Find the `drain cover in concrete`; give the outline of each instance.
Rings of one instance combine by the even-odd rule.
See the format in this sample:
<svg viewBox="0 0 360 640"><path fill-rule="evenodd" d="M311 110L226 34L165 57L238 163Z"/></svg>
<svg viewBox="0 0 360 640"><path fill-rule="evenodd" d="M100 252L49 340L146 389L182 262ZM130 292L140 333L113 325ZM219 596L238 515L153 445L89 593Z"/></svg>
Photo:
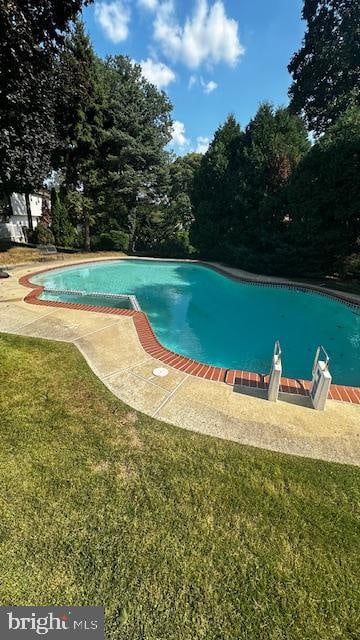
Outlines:
<svg viewBox="0 0 360 640"><path fill-rule="evenodd" d="M163 367L158 367L160 368L156 368L153 370L153 374L158 377L164 377L168 375L168 371L167 369Z"/></svg>

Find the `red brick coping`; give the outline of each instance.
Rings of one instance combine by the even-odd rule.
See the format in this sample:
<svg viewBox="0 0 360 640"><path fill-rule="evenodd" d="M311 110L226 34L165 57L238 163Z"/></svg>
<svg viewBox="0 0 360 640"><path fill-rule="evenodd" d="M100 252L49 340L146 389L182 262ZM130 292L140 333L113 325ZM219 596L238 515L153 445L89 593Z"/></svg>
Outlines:
<svg viewBox="0 0 360 640"><path fill-rule="evenodd" d="M163 347L156 337L146 314L140 311L75 303L44 300L38 298L44 290L43 286L32 283L30 279L41 272L37 271L22 276L19 280L20 284L31 289L30 293L23 299L28 303L38 305L96 312L132 317L142 347L149 355L165 364L190 375L231 385L235 384L250 388L266 390L268 385L268 376L256 373L239 370L227 369L204 364L171 351ZM360 388L332 384L330 392L330 399L356 404L360 404ZM310 381L282 378L280 391L301 396L309 396ZM95 262L91 260L67 266L76 266ZM43 270L48 271L61 268L57 266Z"/></svg>

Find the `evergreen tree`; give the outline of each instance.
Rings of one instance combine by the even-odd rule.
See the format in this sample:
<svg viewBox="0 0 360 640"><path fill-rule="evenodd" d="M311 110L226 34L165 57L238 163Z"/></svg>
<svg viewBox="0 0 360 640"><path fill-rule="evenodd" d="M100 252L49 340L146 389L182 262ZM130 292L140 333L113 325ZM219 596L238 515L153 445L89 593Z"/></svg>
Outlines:
<svg viewBox="0 0 360 640"><path fill-rule="evenodd" d="M202 256L207 257L224 258L224 243L227 236L231 231L234 221L238 217L239 203L239 190L238 177L243 135L234 116L230 115L223 125L219 127L195 175L192 198L195 212L195 220L191 230L191 241L199 250Z"/></svg>
<svg viewBox="0 0 360 640"><path fill-rule="evenodd" d="M288 189L289 211L291 219L292 241L297 247L297 258L298 270L310 274L318 273L329 274L340 268L346 257L354 253L359 253L360 219L359 209L360 195L360 107L351 107L315 144L301 162L294 173Z"/></svg>
<svg viewBox="0 0 360 640"><path fill-rule="evenodd" d="M199 169L202 159L202 155L194 152L181 157L177 157L170 165L169 170L169 187L168 196L169 202L164 213L164 222L168 225L170 232L175 232L179 230L189 231L194 219L192 199L193 184L195 175Z"/></svg>
<svg viewBox="0 0 360 640"><path fill-rule="evenodd" d="M68 201L76 222L82 225L84 248L90 251L90 228L93 217L97 183L97 173L96 166L104 133L103 127L105 104L104 78L106 71L102 62L95 56L92 46L81 21L77 21L72 32L65 42L65 47L59 63L60 89L57 106L58 137L61 142L54 153L54 164L63 171L65 187L74 194Z"/></svg>
<svg viewBox="0 0 360 640"><path fill-rule="evenodd" d="M166 196L158 207L152 205L150 214L142 227L142 237L145 242L143 248L150 249L154 253L168 257L185 257L193 251L189 241L189 231L194 219L193 207L191 199L194 177L202 159L202 155L197 153L190 153L182 157L177 157L170 162L169 169L169 181Z"/></svg>
<svg viewBox="0 0 360 640"><path fill-rule="evenodd" d="M243 204L246 210L246 224L242 230L242 242L253 248L265 253L272 251L281 238L284 228L284 219L286 212L284 208L284 189L293 171L310 146L305 128L301 120L296 116L291 115L288 109L280 108L276 110L268 103L263 103L259 108L256 114L247 127L244 138L242 173ZM236 239L241 243L241 238L235 234Z"/></svg>
<svg viewBox="0 0 360 640"><path fill-rule="evenodd" d="M303 114L309 129L320 134L346 110L350 103L359 104L360 98L360 2L356 0L305 0L302 15L307 24L307 29L301 49L293 57L288 68L293 77L293 83L290 89L291 109L296 113Z"/></svg>
<svg viewBox="0 0 360 640"><path fill-rule="evenodd" d="M62 196L59 192L52 188L51 197L51 225L50 229L54 237L55 243L57 246L68 247L74 246L76 236L76 232L69 218L68 211L64 204Z"/></svg>
<svg viewBox="0 0 360 640"><path fill-rule="evenodd" d="M105 134L98 165L101 178L100 196L103 211L110 212L120 228L129 231L129 249L135 251L137 238L146 219L151 215L151 209L159 204L164 197L168 179L168 155L164 148L171 138L171 105L164 92L160 92L142 76L140 66L132 63L129 58L123 56L109 57L106 64L107 100Z"/></svg>
<svg viewBox="0 0 360 640"><path fill-rule="evenodd" d="M243 134L232 115L216 133L195 177L193 199L195 211L195 221L191 231L192 242L204 256L224 260L245 268L266 271L282 268L283 255L279 251L278 264L274 254L286 240L287 233L285 188L294 169L309 147L306 131L300 119L290 114L287 109L274 109L270 104L262 104Z"/></svg>

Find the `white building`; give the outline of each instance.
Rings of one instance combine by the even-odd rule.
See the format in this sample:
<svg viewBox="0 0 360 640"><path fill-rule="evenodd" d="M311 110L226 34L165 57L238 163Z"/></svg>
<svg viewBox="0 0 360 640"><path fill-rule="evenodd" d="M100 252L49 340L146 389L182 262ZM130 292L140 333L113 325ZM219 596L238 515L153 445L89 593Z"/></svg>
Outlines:
<svg viewBox="0 0 360 640"><path fill-rule="evenodd" d="M27 242L26 232L20 223L6 222L0 222L0 241L10 242L25 243Z"/></svg>
<svg viewBox="0 0 360 640"><path fill-rule="evenodd" d="M0 239L16 242L26 242L27 236L26 231L28 228L28 221L25 194L14 193L11 195L12 215L8 221L0 222ZM44 199L48 201L49 209L51 208L50 197L48 193L44 191L35 193L30 195L30 205L33 229L36 228L42 213L42 204Z"/></svg>
<svg viewBox="0 0 360 640"><path fill-rule="evenodd" d="M11 222L18 223L22 226L28 227L28 220L27 215L25 195L17 193L12 193L11 198L12 210L13 214L11 218ZM49 197L47 194L39 193L30 194L30 205L32 217L33 227L35 230L42 213L42 202L45 197L49 202Z"/></svg>

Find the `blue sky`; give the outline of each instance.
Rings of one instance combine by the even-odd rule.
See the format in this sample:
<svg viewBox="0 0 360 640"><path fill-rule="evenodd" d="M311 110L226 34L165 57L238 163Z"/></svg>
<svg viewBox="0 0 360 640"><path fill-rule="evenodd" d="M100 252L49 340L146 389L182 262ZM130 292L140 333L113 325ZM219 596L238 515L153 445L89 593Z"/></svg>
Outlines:
<svg viewBox="0 0 360 640"><path fill-rule="evenodd" d="M185 153L191 150L204 151L214 132L230 112L234 113L243 128L255 113L260 102L267 99L275 105L287 105L287 92L290 81L287 65L293 53L298 49L303 37L305 25L301 20L302 0L97 0L84 10L84 20L98 55L125 54L142 64L144 75L167 92L173 105L174 135L172 146L177 153Z"/></svg>

